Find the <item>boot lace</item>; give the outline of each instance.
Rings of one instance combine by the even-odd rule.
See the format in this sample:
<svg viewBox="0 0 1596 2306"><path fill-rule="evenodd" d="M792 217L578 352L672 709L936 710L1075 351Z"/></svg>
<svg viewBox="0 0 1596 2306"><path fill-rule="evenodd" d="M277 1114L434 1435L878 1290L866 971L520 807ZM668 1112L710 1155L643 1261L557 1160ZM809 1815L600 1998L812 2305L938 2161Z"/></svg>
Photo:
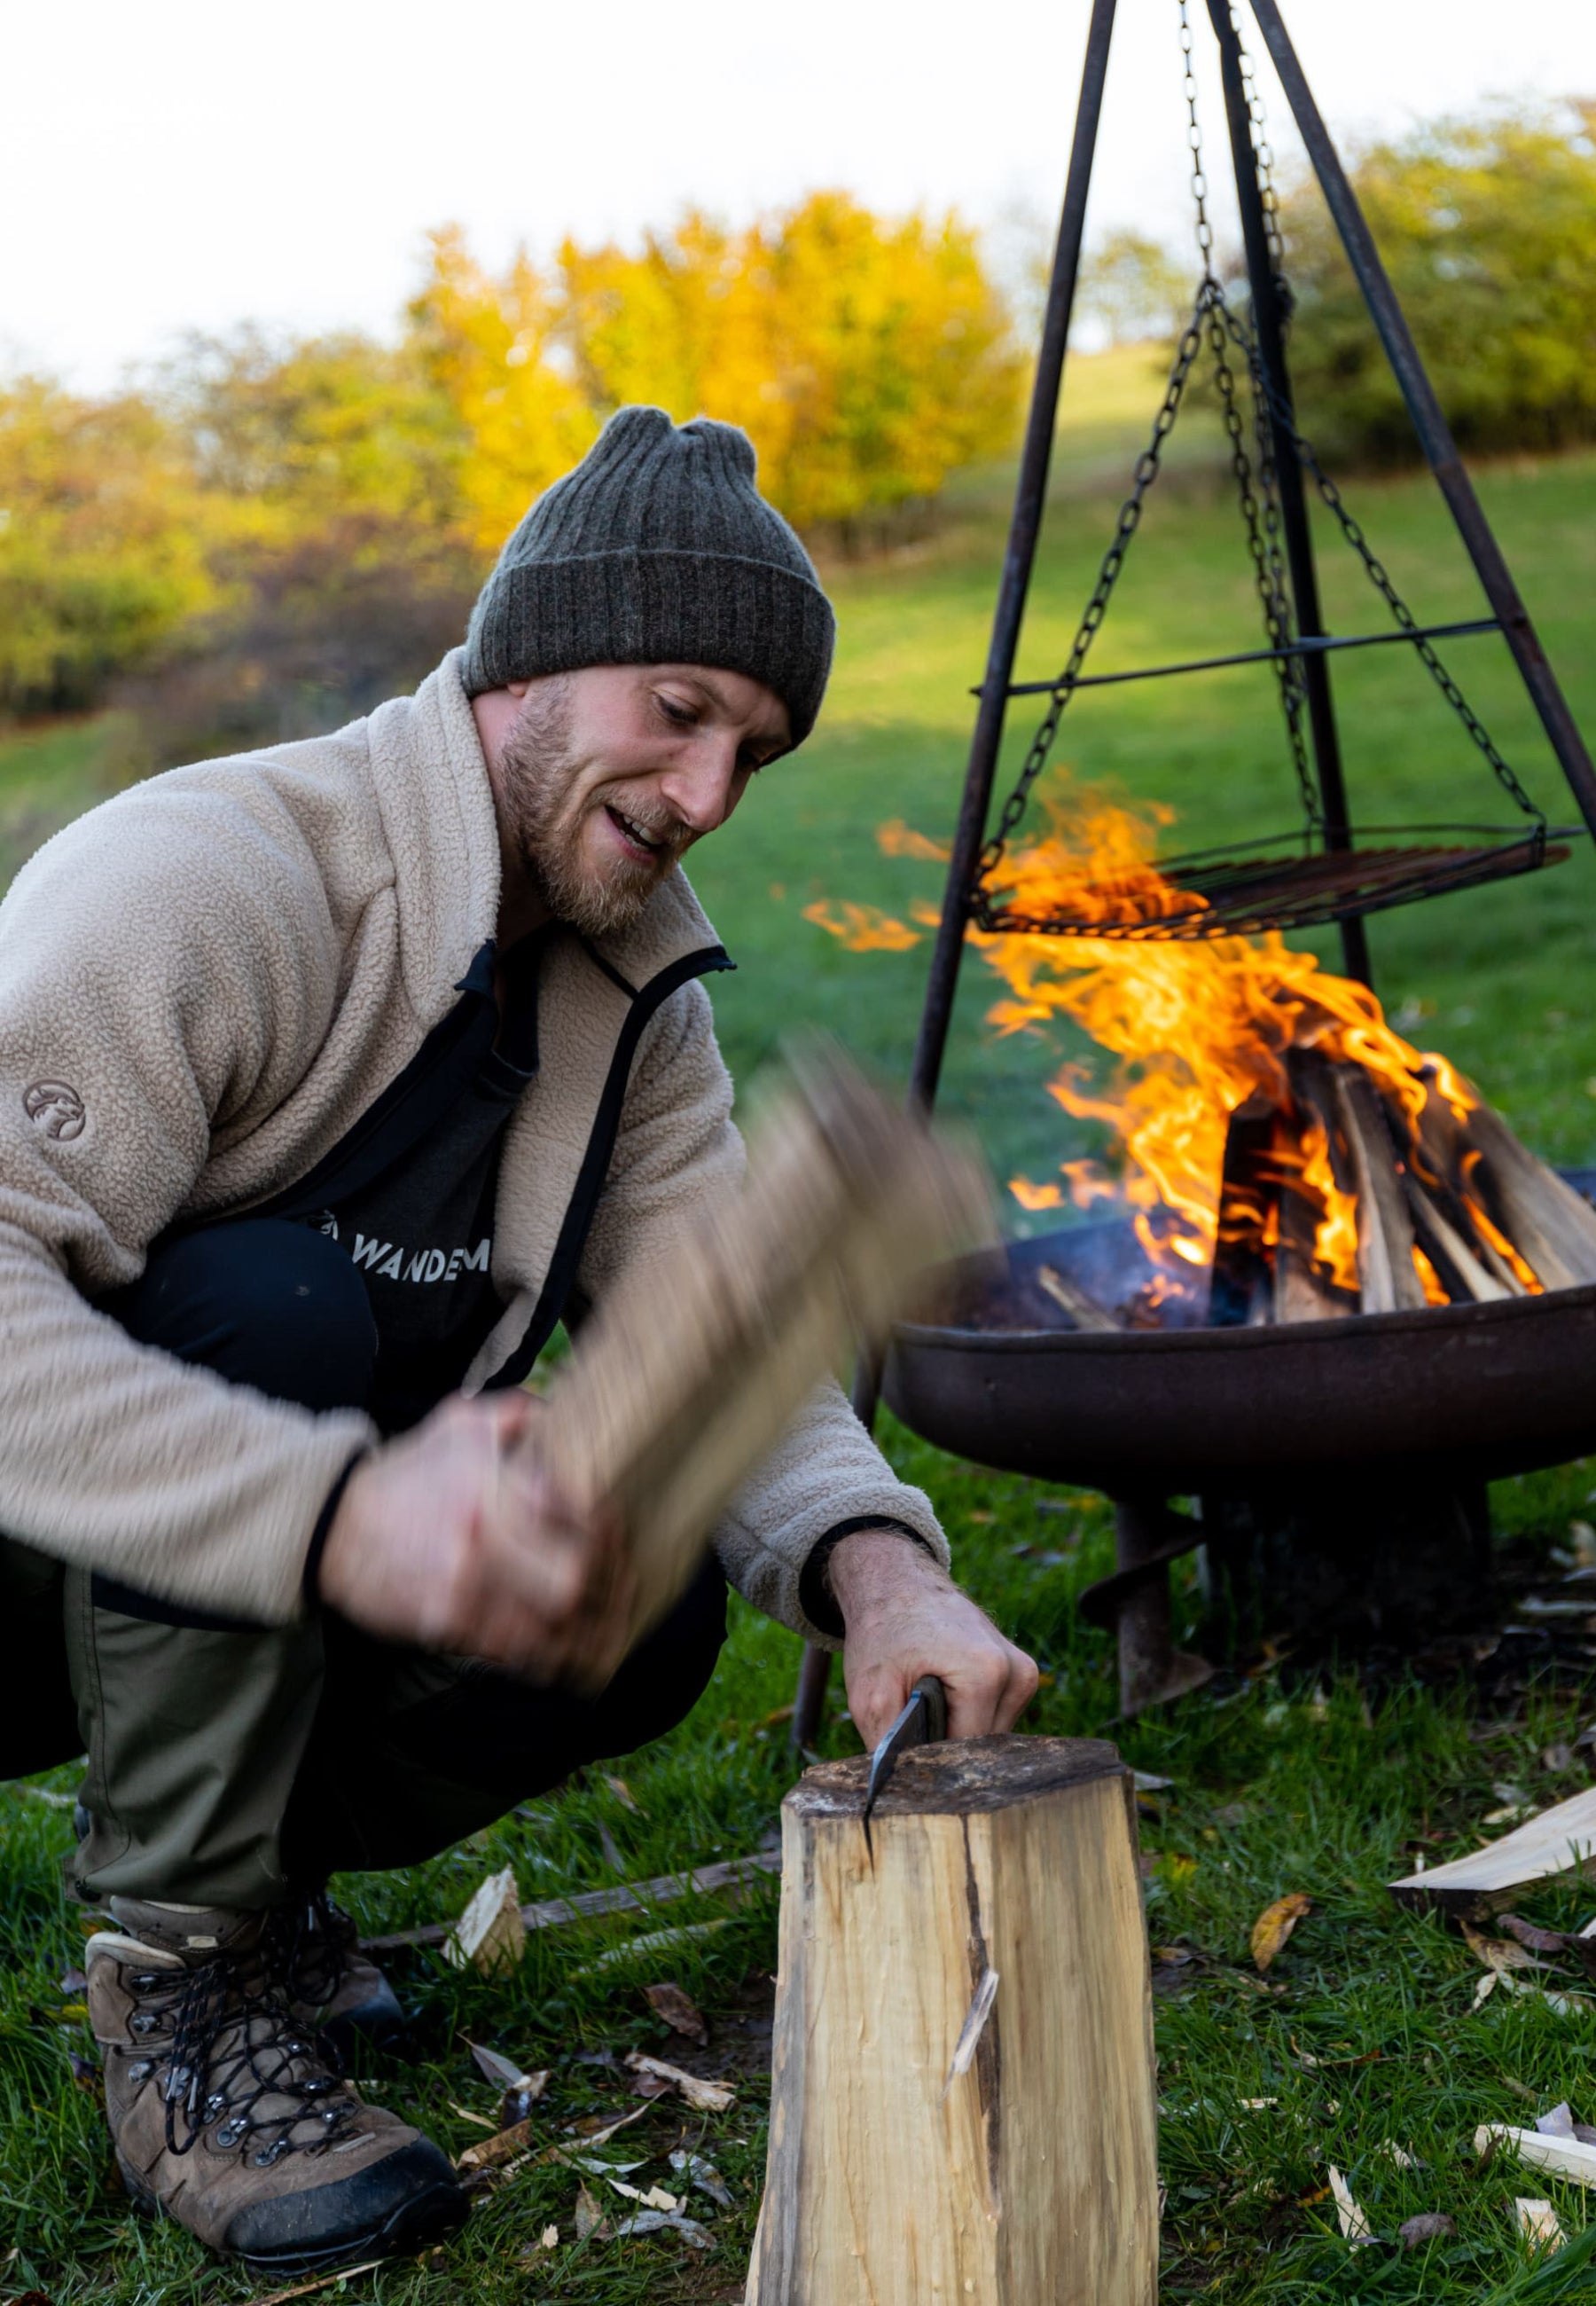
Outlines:
<svg viewBox="0 0 1596 2306"><path fill-rule="evenodd" d="M351 2134L360 2107L328 2070L314 2035L297 2026L267 1972L225 1953L191 1969L135 1972L128 1979L135 2002L130 2029L154 2052L130 2069L130 2079L142 2081L162 2073L166 2144L174 2156L189 2154L214 2124L214 2143L266 2168L290 2153L321 2154Z"/></svg>
<svg viewBox="0 0 1596 2306"><path fill-rule="evenodd" d="M267 1924L266 1955L275 1981L290 2000L320 2010L332 2002L341 1984L358 1934L354 1922L322 1888L304 1893L294 1903L273 1910Z"/></svg>

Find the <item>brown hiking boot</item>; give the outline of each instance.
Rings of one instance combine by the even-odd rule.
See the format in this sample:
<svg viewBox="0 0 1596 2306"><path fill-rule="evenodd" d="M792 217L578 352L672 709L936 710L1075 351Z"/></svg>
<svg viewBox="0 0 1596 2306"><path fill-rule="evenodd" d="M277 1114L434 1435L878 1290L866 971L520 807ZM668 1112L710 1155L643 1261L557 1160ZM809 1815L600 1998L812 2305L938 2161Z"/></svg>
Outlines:
<svg viewBox="0 0 1596 2306"><path fill-rule="evenodd" d="M313 2269L422 2245L462 2221L468 2201L440 2148L392 2114L367 2105L331 2069L313 2031L292 2014L269 1971L260 1914L175 1908L116 1897L109 1902L115 1930L97 1934L87 1943L88 2008L104 2062L107 2105L119 2166L131 2197L143 2208L162 2209L210 2246L263 2271Z"/></svg>
<svg viewBox="0 0 1596 2306"><path fill-rule="evenodd" d="M264 1941L274 1977L290 2011L302 2024L318 2029L343 2068L363 2046L394 2054L409 2047L409 2029L400 2004L383 1972L360 1951L355 1924L322 1890L303 1892L269 1917Z"/></svg>

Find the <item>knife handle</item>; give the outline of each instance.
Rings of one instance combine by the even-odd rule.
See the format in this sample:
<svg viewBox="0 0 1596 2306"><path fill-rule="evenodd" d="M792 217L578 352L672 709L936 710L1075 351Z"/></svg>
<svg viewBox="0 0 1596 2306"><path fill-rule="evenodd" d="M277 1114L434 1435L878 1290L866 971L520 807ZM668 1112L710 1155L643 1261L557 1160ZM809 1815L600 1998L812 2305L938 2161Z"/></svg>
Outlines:
<svg viewBox="0 0 1596 2306"><path fill-rule="evenodd" d="M924 1697L926 1701L926 1742L942 1742L947 1737L948 1707L944 1685L939 1678L928 1675L917 1681L911 1695Z"/></svg>

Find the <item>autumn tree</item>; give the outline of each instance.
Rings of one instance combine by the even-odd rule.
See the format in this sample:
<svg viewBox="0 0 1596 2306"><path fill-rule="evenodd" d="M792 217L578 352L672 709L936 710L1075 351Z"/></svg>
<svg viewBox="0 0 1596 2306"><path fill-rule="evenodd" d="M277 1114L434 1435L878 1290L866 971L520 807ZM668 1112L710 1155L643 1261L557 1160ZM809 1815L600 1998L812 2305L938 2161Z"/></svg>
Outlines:
<svg viewBox="0 0 1596 2306"><path fill-rule="evenodd" d="M846 533L909 500L932 499L959 466L1006 447L1012 437L1020 367L1003 302L983 269L975 235L952 218L882 220L843 192L825 192L736 232L693 211L669 234L647 235L639 249L561 247L557 278L544 278L525 256L498 281L475 268L457 234L437 237L431 278L414 311L420 338L473 438L466 485L486 542L501 535L533 494L585 448L603 413L629 400L655 401L680 422L701 412L744 425L757 445L764 489L800 528L829 524Z"/></svg>
<svg viewBox="0 0 1596 2306"><path fill-rule="evenodd" d="M215 591L206 555L202 513L186 443L147 398L129 394L96 401L74 396L46 379L23 375L0 389L0 708L13 714L81 709L97 702L107 680L121 670L149 661L175 627L209 605Z"/></svg>
<svg viewBox="0 0 1596 2306"><path fill-rule="evenodd" d="M1505 111L1483 119L1441 121L1362 152L1353 172L1359 198L1455 432L1465 450L1557 449L1596 435L1596 156L1584 118ZM1302 183L1284 201L1289 272L1296 300L1291 356L1306 428L1339 453L1391 464L1417 456L1412 424L1316 186Z"/></svg>
<svg viewBox="0 0 1596 2306"><path fill-rule="evenodd" d="M583 455L596 435L599 419L572 378L558 330L563 310L558 295L523 250L502 278L493 278L475 263L457 226L433 233L428 278L409 310L409 343L433 386L444 397L461 426L466 448L458 468L460 507L468 531L483 557L494 554L535 497Z"/></svg>

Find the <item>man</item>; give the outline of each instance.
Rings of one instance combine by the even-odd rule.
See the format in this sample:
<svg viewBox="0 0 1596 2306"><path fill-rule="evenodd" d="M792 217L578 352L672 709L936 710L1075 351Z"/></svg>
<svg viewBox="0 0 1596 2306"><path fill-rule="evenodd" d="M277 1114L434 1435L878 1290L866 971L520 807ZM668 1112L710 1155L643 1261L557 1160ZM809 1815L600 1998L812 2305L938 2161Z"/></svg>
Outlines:
<svg viewBox="0 0 1596 2306"><path fill-rule="evenodd" d="M0 1766L14 1775L89 1750L71 1887L107 1919L88 1947L89 1996L118 2159L131 2194L260 2268L309 2268L418 2243L459 2219L465 2201L439 2148L339 2080L335 2043L395 2032L398 2005L324 1893L334 1869L401 1866L437 1852L591 1759L627 1751L679 1721L704 1687L724 1631L724 1580L809 1638L841 1644L853 1719L869 1740L926 1670L947 1682L955 1737L1009 1727L1035 1688L1035 1670L954 1587L928 1500L897 1482L832 1386L816 1397L716 1531L713 1559L669 1619L623 1659L627 1581L614 1530L583 1525L512 1442L542 1411L520 1387L546 1341L738 1177L740 1151L701 978L728 965L679 862L812 727L829 670L833 619L802 545L755 490L753 449L734 428L629 407L516 529L477 603L466 641L418 689L331 737L172 773L120 796L47 843L0 906L0 1554L14 1671L0 1701Z"/></svg>

